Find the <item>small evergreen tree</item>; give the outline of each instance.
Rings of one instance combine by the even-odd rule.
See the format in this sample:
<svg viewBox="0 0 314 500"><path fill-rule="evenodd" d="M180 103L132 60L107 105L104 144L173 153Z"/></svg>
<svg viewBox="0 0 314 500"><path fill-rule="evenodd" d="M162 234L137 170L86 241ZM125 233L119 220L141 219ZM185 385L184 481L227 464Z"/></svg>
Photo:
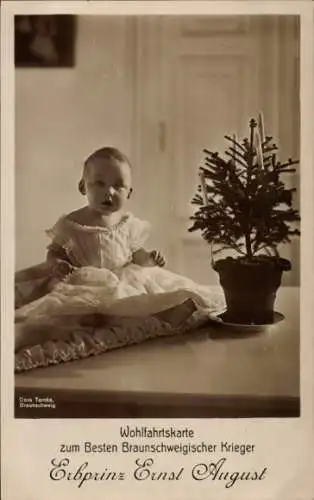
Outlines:
<svg viewBox="0 0 314 500"><path fill-rule="evenodd" d="M202 184L198 186L198 191L191 203L199 207L191 218L193 222L189 232L200 230L204 239L211 244L220 246L218 252L225 248L232 248L247 259L252 260L262 253L278 256L278 244L289 243L293 235L301 235L295 224L300 220L299 212L292 208L292 199L295 188L288 189L282 179L283 174L295 172L293 165L300 163L289 158L287 162L282 163L278 160L277 153L278 147L272 142L273 138L267 135L260 145L260 150L256 145L257 120L251 119L249 124L250 132L250 138L244 138L242 142L238 141L235 137L225 136L230 145L225 152L225 158L204 148L205 157L204 164L199 167L199 172L202 179Z"/></svg>

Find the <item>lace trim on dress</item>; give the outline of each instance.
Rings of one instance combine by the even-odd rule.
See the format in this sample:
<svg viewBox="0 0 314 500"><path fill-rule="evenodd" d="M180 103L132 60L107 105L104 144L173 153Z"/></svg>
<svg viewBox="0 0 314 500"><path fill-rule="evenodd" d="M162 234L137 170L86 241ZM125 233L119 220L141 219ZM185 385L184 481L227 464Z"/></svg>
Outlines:
<svg viewBox="0 0 314 500"><path fill-rule="evenodd" d="M47 250L57 250L59 246L59 248L63 249L68 257L71 257L71 247L70 240L68 241L64 240L64 241L57 242L59 241L53 241L48 245L46 246ZM53 230L47 230L45 234L53 240L56 238L58 238L58 234L53 232Z"/></svg>
<svg viewBox="0 0 314 500"><path fill-rule="evenodd" d="M83 231L91 232L98 231L108 232L112 232L118 229L126 223L130 218L130 214L128 213L123 216L119 222L110 227L94 226L89 226L82 224L67 218L64 215L64 220L63 218L64 223L71 225L78 228Z"/></svg>

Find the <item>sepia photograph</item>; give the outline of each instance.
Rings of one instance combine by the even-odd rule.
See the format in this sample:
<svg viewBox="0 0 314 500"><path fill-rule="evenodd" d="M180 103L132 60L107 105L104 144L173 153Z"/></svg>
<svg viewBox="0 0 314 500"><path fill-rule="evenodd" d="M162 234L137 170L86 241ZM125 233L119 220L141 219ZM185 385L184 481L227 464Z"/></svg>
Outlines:
<svg viewBox="0 0 314 500"><path fill-rule="evenodd" d="M300 416L300 253L302 211L300 205L300 17L296 15L258 15L139 15L15 16L15 308L14 377L15 419L120 418L288 418Z"/></svg>

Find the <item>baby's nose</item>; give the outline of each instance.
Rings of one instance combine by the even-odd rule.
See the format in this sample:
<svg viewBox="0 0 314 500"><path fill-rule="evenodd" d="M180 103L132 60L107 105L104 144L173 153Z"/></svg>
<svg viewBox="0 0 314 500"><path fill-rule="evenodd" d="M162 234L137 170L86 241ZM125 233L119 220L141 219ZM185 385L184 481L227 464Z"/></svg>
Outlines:
<svg viewBox="0 0 314 500"><path fill-rule="evenodd" d="M112 186L108 186L106 190L106 194L109 195L113 195L114 193L114 187Z"/></svg>

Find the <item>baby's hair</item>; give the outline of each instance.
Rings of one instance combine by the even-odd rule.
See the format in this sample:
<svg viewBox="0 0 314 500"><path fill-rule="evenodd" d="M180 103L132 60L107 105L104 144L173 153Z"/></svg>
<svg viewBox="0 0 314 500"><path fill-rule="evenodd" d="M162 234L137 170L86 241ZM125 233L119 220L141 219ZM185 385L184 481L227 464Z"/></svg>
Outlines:
<svg viewBox="0 0 314 500"><path fill-rule="evenodd" d="M93 161L101 159L104 160L111 160L119 162L128 164L131 169L131 163L127 156L115 147L108 146L99 149L94 152L85 160L83 170L83 174L82 178L79 183L79 191L84 195L86 194L86 190L85 186L84 177L88 168L88 165L92 163Z"/></svg>

